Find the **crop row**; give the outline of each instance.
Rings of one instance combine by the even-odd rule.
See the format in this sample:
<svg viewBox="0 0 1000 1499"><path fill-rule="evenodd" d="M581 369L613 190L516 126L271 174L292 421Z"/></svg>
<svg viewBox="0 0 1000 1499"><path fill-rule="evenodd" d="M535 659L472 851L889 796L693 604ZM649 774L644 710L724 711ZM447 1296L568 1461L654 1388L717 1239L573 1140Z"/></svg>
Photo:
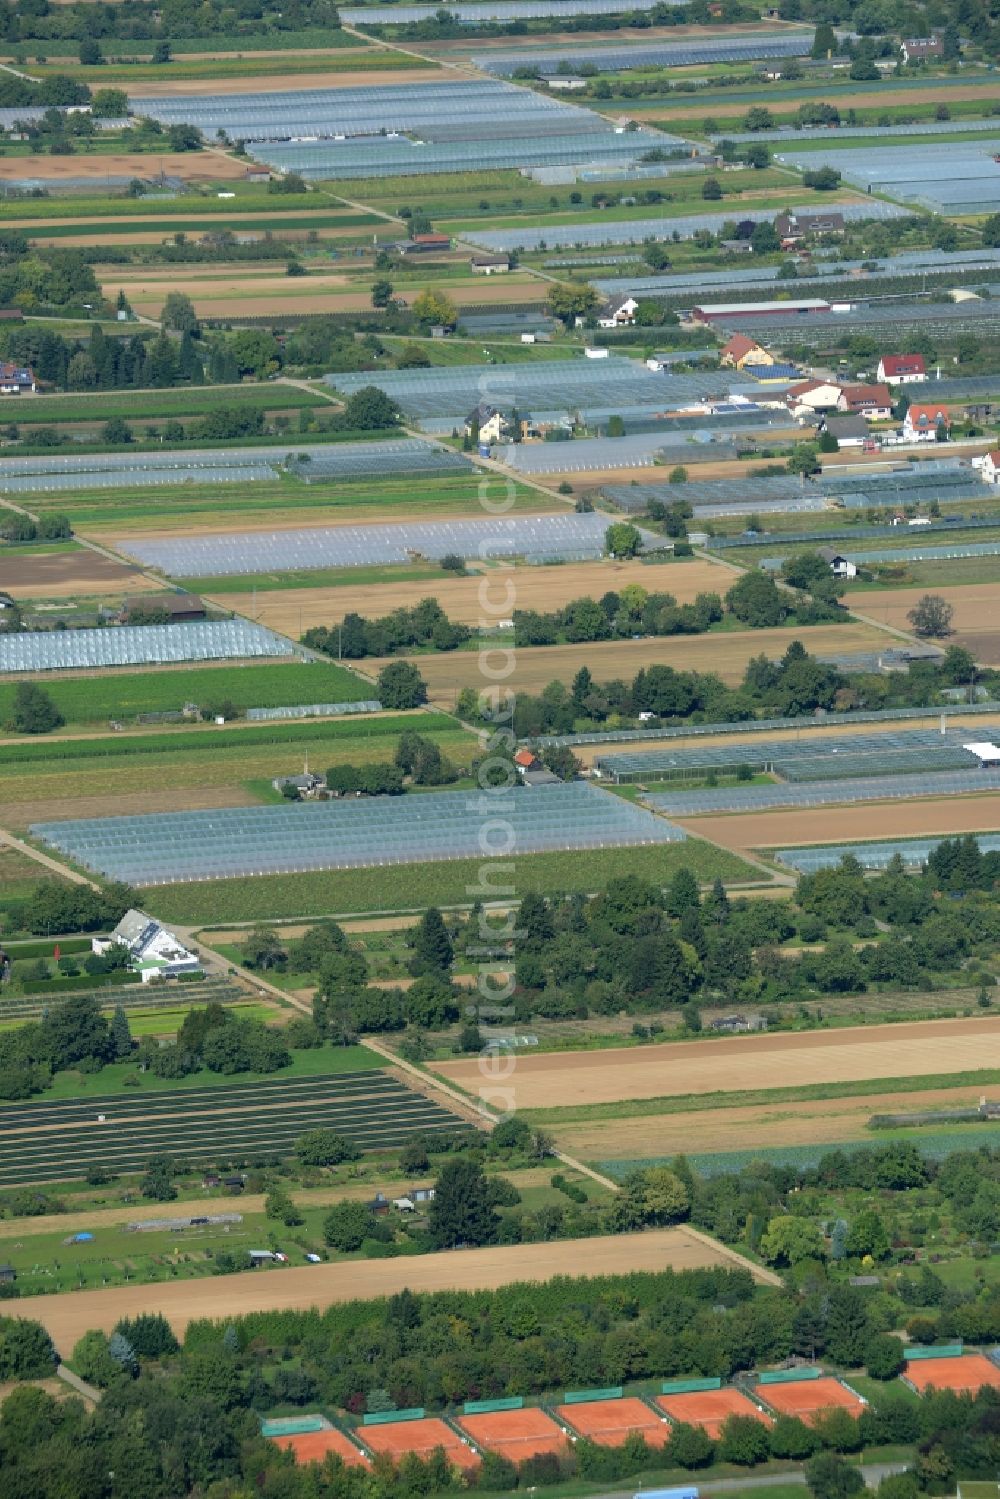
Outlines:
<svg viewBox="0 0 1000 1499"><path fill-rule="evenodd" d="M43 743L0 746L0 765L99 758L124 758L161 753L187 753L198 747L199 736L178 733L150 734L134 738L62 740ZM365 719L363 729L357 718L322 724L322 739L333 743L340 739L386 739L415 728L425 735L454 731L455 721L441 714L427 714L418 719L395 717ZM205 746L217 750L289 744L317 738L316 723L295 721L259 727L204 732Z"/></svg>
<svg viewBox="0 0 1000 1499"><path fill-rule="evenodd" d="M98 396L40 396L33 399L27 413L18 415L22 423L79 422L91 419L103 422L113 418L132 420L175 417L213 412L220 406L258 410L301 409L329 404L314 392L286 384L270 384L261 386L201 386L145 392L121 392L109 391Z"/></svg>

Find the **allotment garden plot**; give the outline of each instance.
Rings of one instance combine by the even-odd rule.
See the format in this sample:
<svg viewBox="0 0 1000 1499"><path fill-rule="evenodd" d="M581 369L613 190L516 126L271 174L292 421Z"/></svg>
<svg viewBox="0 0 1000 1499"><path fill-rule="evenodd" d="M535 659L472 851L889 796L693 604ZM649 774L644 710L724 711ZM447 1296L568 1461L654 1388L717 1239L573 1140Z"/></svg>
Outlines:
<svg viewBox="0 0 1000 1499"><path fill-rule="evenodd" d="M108 877L143 886L250 875L358 868L551 851L664 844L680 841L686 836L666 821L582 782L515 790L484 807L478 794L444 792L398 798L389 797L160 816L73 821L33 825L32 833L67 856Z"/></svg>
<svg viewBox="0 0 1000 1499"><path fill-rule="evenodd" d="M417 1134L451 1132L466 1125L463 1119L383 1071L361 1071L328 1077L270 1078L247 1083L114 1097L0 1107L0 1185L7 1187L82 1177L88 1166L97 1164L117 1174L142 1170L151 1156L160 1154L198 1164L217 1164L261 1156L288 1156L299 1136L314 1128L330 1129L351 1139L362 1149L396 1148Z"/></svg>

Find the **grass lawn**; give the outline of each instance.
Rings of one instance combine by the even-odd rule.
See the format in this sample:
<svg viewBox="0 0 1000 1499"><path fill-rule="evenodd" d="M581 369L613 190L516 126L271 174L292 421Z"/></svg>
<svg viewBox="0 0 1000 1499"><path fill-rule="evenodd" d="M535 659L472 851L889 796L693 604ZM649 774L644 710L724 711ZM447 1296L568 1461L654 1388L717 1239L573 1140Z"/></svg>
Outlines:
<svg viewBox="0 0 1000 1499"><path fill-rule="evenodd" d="M424 908L431 905L470 905L477 897L484 866L478 858L383 867L229 879L150 888L142 893L145 907L165 921L201 923L209 912L213 922L244 922ZM517 858L509 874L518 897L529 891L595 891L612 879L629 874L667 884L679 867L688 866L700 881L753 879L757 873L736 856L693 838L682 844L527 854ZM487 864L486 875L506 880Z"/></svg>
<svg viewBox="0 0 1000 1499"><path fill-rule="evenodd" d="M291 589L346 586L427 580L429 585L445 576L439 564L426 563L414 565L378 565L355 567L306 569L253 575L252 585L259 592ZM247 575L224 575L219 577L185 578L185 585L194 592L204 594L247 594Z"/></svg>
<svg viewBox="0 0 1000 1499"><path fill-rule="evenodd" d="M186 702L208 704L230 699L243 709L357 701L372 697L374 685L334 663L286 663L270 665L225 666L176 670L123 671L84 677L55 679L45 686L68 724L98 723L110 719L129 719L138 714L180 710ZM6 721L12 709L15 683L3 681L0 685L0 721Z"/></svg>

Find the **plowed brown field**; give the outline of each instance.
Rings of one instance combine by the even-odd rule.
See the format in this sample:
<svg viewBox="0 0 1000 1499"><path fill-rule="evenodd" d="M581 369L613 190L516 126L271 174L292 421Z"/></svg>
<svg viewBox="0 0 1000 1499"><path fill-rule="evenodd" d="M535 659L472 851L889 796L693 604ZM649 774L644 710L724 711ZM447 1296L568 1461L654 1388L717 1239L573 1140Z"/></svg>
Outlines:
<svg viewBox="0 0 1000 1499"><path fill-rule="evenodd" d="M954 633L946 643L964 645L983 665L1000 665L1000 581L948 587L896 589L853 595L850 602L866 616L895 628L909 631L911 627L906 615L928 591L946 600L954 610L952 625Z"/></svg>
<svg viewBox="0 0 1000 1499"><path fill-rule="evenodd" d="M984 1066L984 1060L999 1053L1000 1017L894 1024L792 1034L759 1035L648 1046L638 1050L548 1054L516 1057L517 1065L504 1087L514 1090L517 1108L553 1108L636 1099L889 1077L906 1077L972 1070ZM432 1069L472 1094L484 1084L477 1059L432 1064Z"/></svg>
<svg viewBox="0 0 1000 1499"><path fill-rule="evenodd" d="M93 178L97 187L106 176L148 178L162 172L187 180L243 180L248 164L220 151L202 150L188 153L139 153L77 154L66 156L35 155L0 158L0 179L41 178L55 182L77 178Z"/></svg>
<svg viewBox="0 0 1000 1499"><path fill-rule="evenodd" d="M833 93L831 100L842 112L852 108L857 109L884 108L888 102L895 106L975 100L987 104L989 91L982 86L957 84L940 88L924 88L918 84L911 90L898 90L888 96L884 93L860 90L850 94ZM720 115L725 111L725 105L716 98L708 105L687 105L674 108L667 104L654 110L642 110L641 119L650 122L660 119L702 119L708 114ZM767 107L776 115L797 113L803 102L801 98L785 97L776 92L767 102ZM851 128L845 124L839 133L846 138L852 134ZM960 129L960 121L955 121L955 128Z"/></svg>
<svg viewBox="0 0 1000 1499"><path fill-rule="evenodd" d="M523 692L537 693L553 679L568 683L582 666L587 666L597 681L633 677L640 668L663 663L680 670L711 671L733 686L741 681L750 658L761 653L778 658L793 640L799 639L812 654L873 650L886 643L886 637L874 627L862 623L836 626L820 626L804 629L784 628L684 637L675 636L651 639L527 648L514 651L514 671L504 684ZM453 705L457 691L466 686L479 687L487 684L476 652L419 656L415 662L428 685L431 701ZM367 664L375 674L387 664L387 660L373 660ZM500 662L497 656L491 665L498 669Z"/></svg>
<svg viewBox="0 0 1000 1499"><path fill-rule="evenodd" d="M23 555L9 554L0 558L0 588L17 598L63 598L82 595L118 595L155 589L157 585L145 577L142 572L87 549L74 551Z"/></svg>
<svg viewBox="0 0 1000 1499"><path fill-rule="evenodd" d="M634 1270L688 1269L715 1265L748 1267L758 1279L770 1281L775 1278L720 1244L682 1226L634 1234L413 1256L403 1260L359 1261L212 1277L200 1280L32 1297L25 1313L45 1326L64 1356L88 1329L110 1332L120 1318L146 1312L161 1312L179 1334L197 1318L231 1319L254 1311L323 1309L340 1302L393 1295L405 1287L415 1292L490 1289L517 1282L545 1282L556 1276L616 1274Z"/></svg>
<svg viewBox="0 0 1000 1499"><path fill-rule="evenodd" d="M673 594L680 603L692 602L699 592L724 592L731 584L731 574L715 563L699 561L655 568L638 563L595 562L548 567L496 568L482 575L459 578L427 578L407 581L320 588L301 588L218 595L218 605L253 617L270 628L299 634L313 625L336 622L353 610L364 615L384 614L401 607L410 607L425 597L434 596L451 619L472 625L510 615L514 609L554 610L584 595L597 598L609 590L617 591L629 583Z"/></svg>
<svg viewBox="0 0 1000 1499"><path fill-rule="evenodd" d="M842 843L852 837L870 840L986 832L1000 829L1000 793L980 793L968 796L932 797L932 777L928 779L928 797L923 799L864 804L862 822L854 813L849 827L845 827L845 811L833 808L803 809L678 819L679 824L707 840L734 850L787 847L827 843ZM849 784L845 791L845 800L849 800Z"/></svg>

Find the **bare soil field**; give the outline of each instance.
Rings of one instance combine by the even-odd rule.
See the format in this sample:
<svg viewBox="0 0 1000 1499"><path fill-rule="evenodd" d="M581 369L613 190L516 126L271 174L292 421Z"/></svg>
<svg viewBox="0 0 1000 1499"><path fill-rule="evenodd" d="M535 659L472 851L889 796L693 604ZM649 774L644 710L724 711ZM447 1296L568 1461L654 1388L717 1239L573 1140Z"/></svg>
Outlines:
<svg viewBox="0 0 1000 1499"><path fill-rule="evenodd" d="M700 591L722 591L731 584L728 572L710 561L696 561L653 569L640 563L595 562L546 567L500 568L462 578L428 578L406 581L226 594L217 597L218 605L252 617L271 628L296 634L314 625L336 622L352 611L369 616L415 605L422 599L433 595L451 619L472 625L497 619L496 609L503 608L506 618L515 609L554 610L584 595L599 598L603 593L632 584L673 594L680 603L691 602Z"/></svg>
<svg viewBox="0 0 1000 1499"><path fill-rule="evenodd" d="M948 638L948 643L962 645L972 652L981 664L993 666L1000 665L1000 581L948 587L895 589L854 595L851 602L867 617L897 629L909 631L911 627L906 615L928 591L947 600L954 610L952 625L955 633Z"/></svg>
<svg viewBox="0 0 1000 1499"><path fill-rule="evenodd" d="M191 97L267 92L280 92L365 86L388 86L406 83L433 82L442 80L442 71L429 60L426 68L357 69L350 71L338 71L250 76L207 77L194 79L139 80L114 84L131 96L144 97L182 96ZM359 57L358 49L350 49L353 57Z"/></svg>
<svg viewBox="0 0 1000 1499"><path fill-rule="evenodd" d="M511 1283L548 1281L556 1276L618 1274L633 1270L686 1269L717 1265L751 1268L757 1280L772 1280L771 1276L732 1251L684 1227L653 1230L646 1233L405 1257L405 1260L359 1261L212 1277L200 1280L32 1297L25 1305L25 1314L45 1325L61 1353L67 1353L86 1331L95 1328L109 1333L120 1318L146 1312L161 1312L179 1334L197 1318L231 1319L254 1311L323 1309L341 1302L393 1295L404 1287L416 1292L492 1289Z"/></svg>
<svg viewBox="0 0 1000 1499"><path fill-rule="evenodd" d="M1000 792L969 795L864 804L863 822L854 821L853 836L870 840L975 833L1000 830ZM707 840L735 851L843 842L847 839L843 809L817 808L677 819L679 825Z"/></svg>
<svg viewBox="0 0 1000 1499"><path fill-rule="evenodd" d="M793 743L801 740L805 731L810 739L899 731L899 722L838 724L834 719L818 727L809 726L806 730L790 729L783 732L763 730L739 735L738 742L752 744L759 741ZM575 746L574 753L588 766L599 756L623 752L638 752L659 750L667 744L677 749L704 745L704 736L682 735L668 739L618 742ZM958 717L948 719L952 728L966 727L973 736L987 730L1000 729L1000 714L970 715L968 724L962 725ZM940 716L929 712L926 719L907 720L906 728L938 727ZM726 736L725 742L737 743L735 736Z"/></svg>
<svg viewBox="0 0 1000 1499"><path fill-rule="evenodd" d="M197 312L205 317L228 317L238 320L241 313L252 306L252 315L301 315L320 312L359 312L371 309L370 290L350 290L352 283L341 275L311 275L268 282L253 276L227 286L220 292L207 291L200 279L185 285L178 282L165 282L160 289L148 286L133 294L121 277L116 277L104 287L104 295L115 297L121 283L135 312L149 316L158 316L168 291L185 291L191 298ZM492 305L496 300L496 289L481 282L454 284L443 282L438 288L458 306ZM516 281L518 303L540 303L546 301L548 285L525 274ZM399 289L398 299L410 304L420 293L420 286Z"/></svg>
<svg viewBox="0 0 1000 1499"><path fill-rule="evenodd" d="M517 650L514 670L506 684L522 692L537 692L553 680L569 682L582 665L588 667L597 681L632 677L642 667L664 663L678 669L717 673L730 686L741 682L748 660L761 653L778 658L793 640L801 640L811 654L870 650L885 643L885 637L874 627L862 624L782 628L718 634L528 648ZM432 701L453 705L457 692L465 686L478 687L486 683L477 652L418 656L415 661L424 678ZM375 659L366 664L376 675L388 661Z"/></svg>
<svg viewBox="0 0 1000 1499"><path fill-rule="evenodd" d="M188 181L219 180L243 180L248 164L222 151L206 150L183 153L143 153L77 154L66 156L35 155L0 158L0 180L36 177L56 182L78 178L93 178L97 186L105 177L149 177L164 172Z"/></svg>
<svg viewBox="0 0 1000 1499"><path fill-rule="evenodd" d="M980 1088L968 1087L817 1100L643 1116L555 1126L552 1132L559 1147L579 1159L608 1161L616 1159L631 1160L689 1152L695 1140L699 1153L724 1152L747 1140L760 1149L790 1145L838 1143L868 1138L875 1144L880 1137L866 1129L868 1119L875 1113L954 1109L979 1106Z"/></svg>
<svg viewBox="0 0 1000 1499"><path fill-rule="evenodd" d="M653 1045L638 1050L518 1055L516 1069L502 1086L515 1091L517 1107L546 1109L649 1098L891 1077L904 1077L966 1071L981 1067L1000 1039L1000 1018L980 1018L891 1024L792 1034L771 1034ZM484 1083L477 1058L430 1064L433 1071L470 1092L477 1093Z"/></svg>
<svg viewBox="0 0 1000 1499"><path fill-rule="evenodd" d="M0 556L0 588L16 598L64 598L83 595L110 595L155 590L158 585L144 576L140 570L112 560L88 549L81 549L76 551L26 555L8 554Z"/></svg>
<svg viewBox="0 0 1000 1499"><path fill-rule="evenodd" d="M4 828L22 831L33 823L66 819L137 815L179 810L178 792L149 790L139 793L123 793L76 796L69 798L30 799L5 801L0 814ZM256 799L239 784L228 787L193 787L183 792L183 810L209 810L220 807L257 805ZM206 908L206 920L211 915Z"/></svg>

